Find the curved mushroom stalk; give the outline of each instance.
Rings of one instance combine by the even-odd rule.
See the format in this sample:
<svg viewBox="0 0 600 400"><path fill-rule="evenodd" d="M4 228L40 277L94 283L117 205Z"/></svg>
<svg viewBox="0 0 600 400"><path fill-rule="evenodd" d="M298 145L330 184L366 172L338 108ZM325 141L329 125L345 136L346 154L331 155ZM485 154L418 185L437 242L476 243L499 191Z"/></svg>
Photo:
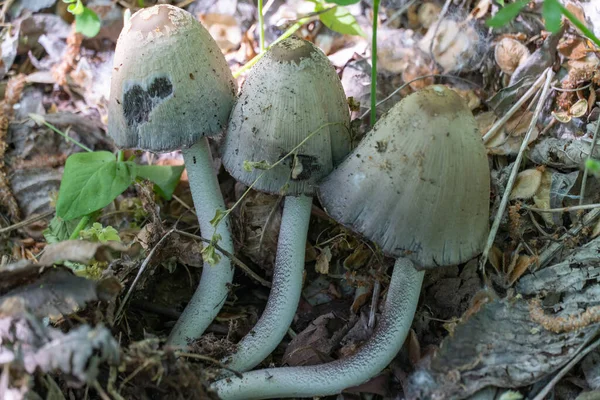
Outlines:
<svg viewBox="0 0 600 400"><path fill-rule="evenodd" d="M415 269L412 262L402 257L396 261L388 291L383 313L373 336L352 356L325 364L310 366L263 369L246 373L241 378L231 377L218 381L212 385L222 400L241 400L321 396L337 394L348 388L365 382L383 370L393 359L401 348L409 331L416 309L424 273Z"/></svg>
<svg viewBox="0 0 600 400"><path fill-rule="evenodd" d="M166 343L173 346L186 346L189 340L198 339L217 315L228 295L234 272L231 261L221 253L220 261L213 266L205 261L199 286L174 327ZM210 236L214 230L210 222L214 217L216 210L226 211L224 202L217 178L213 171L212 158L207 138L201 138L195 145L182 151L190 183L190 187L201 232L205 236ZM222 237L218 244L226 251L234 253L233 243L228 218L224 218L217 227L216 233Z"/></svg>
<svg viewBox="0 0 600 400"><path fill-rule="evenodd" d="M269 355L285 335L294 317L301 294L304 266L306 241L312 205L312 197L304 196L294 197L289 195L285 200L278 244L277 253L272 283L272 287L266 307L259 320L250 332L238 343L236 352L223 362L233 370L243 372L251 369L257 365Z"/></svg>
<svg viewBox="0 0 600 400"><path fill-rule="evenodd" d="M334 68L326 56L310 42L293 36L274 45L249 73L231 113L224 144L222 161L225 168L235 179L257 190L274 194L285 192L286 198L271 292L266 308L257 325L238 345L238 351L229 358L231 369L244 371L255 366L274 350L284 336L294 317L301 290L304 255L311 204L319 181L333 169L351 149L351 141L348 134L349 112L343 88ZM264 161L271 166L267 169L247 169L247 161Z"/></svg>

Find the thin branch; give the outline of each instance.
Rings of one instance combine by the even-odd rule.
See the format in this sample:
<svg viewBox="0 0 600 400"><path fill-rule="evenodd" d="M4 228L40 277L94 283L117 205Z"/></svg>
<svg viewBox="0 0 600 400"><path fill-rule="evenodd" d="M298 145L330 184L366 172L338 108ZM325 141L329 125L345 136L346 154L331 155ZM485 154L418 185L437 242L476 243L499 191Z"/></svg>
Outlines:
<svg viewBox="0 0 600 400"><path fill-rule="evenodd" d="M484 143L488 143L495 135L504 125L539 88L542 84L544 80L545 75L541 74L528 91L507 111L505 115L495 123L483 137Z"/></svg>
<svg viewBox="0 0 600 400"><path fill-rule="evenodd" d="M56 211L49 211L42 214L34 216L24 221L22 221L4 228L0 228L0 234L6 233L11 231L17 229L21 228L35 222L53 215Z"/></svg>
<svg viewBox="0 0 600 400"><path fill-rule="evenodd" d="M236 375L237 377L242 378L243 375L238 371L232 369L226 366L218 360L214 359L214 358L198 354L176 351L175 353L176 357L183 357L200 360L209 362L215 364L221 368L229 371Z"/></svg>
<svg viewBox="0 0 600 400"><path fill-rule="evenodd" d="M271 287L271 283L265 280L258 275L254 272L238 258L234 255L227 251L217 244L210 241L210 239L207 239L200 236L176 229L174 229L174 233L175 232L183 236L187 237L201 241L205 243L212 244L219 251L233 262L237 266L248 275L262 285L266 287Z"/></svg>
<svg viewBox="0 0 600 400"><path fill-rule="evenodd" d="M119 321L122 312L137 283L145 271L156 251L161 247L163 242L177 229L173 228L166 233L158 242L152 249L147 256L140 267L136 276L128 291L122 301L115 315L115 321Z"/></svg>
<svg viewBox="0 0 600 400"><path fill-rule="evenodd" d="M546 77L546 81L543 88L541 96L526 134L523 140L508 181L494 221L488 237L487 242L480 260L480 269L483 270L488 259L489 252L494 242L503 215L509 201L510 194L515 183L520 166L531 135L535 128L548 92L553 75L553 71L549 68L541 75Z"/></svg>
<svg viewBox="0 0 600 400"><path fill-rule="evenodd" d="M527 205L521 204L521 207L528 210L537 212L550 213L559 213L572 211L583 210L587 210L600 208L600 203L595 203L593 204L581 205L550 209L546 209L533 207Z"/></svg>
<svg viewBox="0 0 600 400"><path fill-rule="evenodd" d="M598 339L580 352L556 374L552 380L539 392L533 400L543 400L547 396L550 391L572 368L588 354L593 350L597 348L600 344L600 339Z"/></svg>
<svg viewBox="0 0 600 400"><path fill-rule="evenodd" d="M596 208L591 211L583 217L582 221L566 233L557 241L549 245L547 249L543 251L538 260L539 265L538 269L542 267L551 260L552 260L558 251L560 251L568 239L579 234L584 227L589 225L597 219L600 215L600 208Z"/></svg>

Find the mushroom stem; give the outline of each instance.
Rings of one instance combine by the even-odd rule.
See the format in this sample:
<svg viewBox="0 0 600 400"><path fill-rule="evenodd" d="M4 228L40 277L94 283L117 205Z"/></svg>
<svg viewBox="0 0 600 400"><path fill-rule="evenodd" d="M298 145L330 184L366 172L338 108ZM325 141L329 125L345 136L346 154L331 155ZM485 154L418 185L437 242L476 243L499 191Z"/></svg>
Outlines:
<svg viewBox="0 0 600 400"><path fill-rule="evenodd" d="M238 343L236 352L223 362L233 370L243 372L253 368L266 358L277 346L282 340L291 324L297 308L301 293L304 267L306 241L312 205L312 197L302 195L297 197L288 196L285 200L271 290L266 307L257 323L247 335Z"/></svg>
<svg viewBox="0 0 600 400"><path fill-rule="evenodd" d="M423 280L424 272L416 270L409 259L401 258L396 261L388 291L383 313L374 334L355 354L347 358L320 365L264 369L245 373L242 378L231 377L217 381L212 385L222 400L245 399L258 399L323 396L337 394L350 387L362 384L383 370L392 360L401 348L408 333L415 313Z"/></svg>
<svg viewBox="0 0 600 400"><path fill-rule="evenodd" d="M233 277L234 270L230 260L221 254L220 262L212 266L205 261L200 282L194 294L178 320L168 339L167 344L173 346L187 346L189 339L193 340L199 338L217 315L226 300ZM203 137L194 146L182 150L196 212L202 235L211 235L214 229L210 222L214 217L217 209L226 210L216 175L213 171L212 158L207 137ZM216 231L221 237L219 244L226 251L234 253L233 244L228 218L224 218L218 225Z"/></svg>

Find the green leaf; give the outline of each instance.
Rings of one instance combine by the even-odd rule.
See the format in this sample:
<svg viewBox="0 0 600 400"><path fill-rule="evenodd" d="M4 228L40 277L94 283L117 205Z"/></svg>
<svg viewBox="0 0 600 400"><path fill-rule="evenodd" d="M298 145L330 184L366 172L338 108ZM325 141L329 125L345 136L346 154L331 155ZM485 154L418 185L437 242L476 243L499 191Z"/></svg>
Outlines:
<svg viewBox="0 0 600 400"><path fill-rule="evenodd" d="M171 199L174 191L179 182L182 173L184 169L184 166L166 166L144 165L137 165L132 162L128 162L135 169L135 173L137 177L143 178L155 183L157 193L167 200Z"/></svg>
<svg viewBox="0 0 600 400"><path fill-rule="evenodd" d="M67 221L86 215L101 209L112 202L115 198L127 189L135 177L135 172L127 162L117 162L112 153L104 151L99 152L77 153L72 155L67 159L56 205L56 215Z"/></svg>
<svg viewBox="0 0 600 400"><path fill-rule="evenodd" d="M562 13L561 12L561 7L557 0L544 0L542 11L542 15L544 19L545 23L546 30L547 30L553 33L557 33L560 30Z"/></svg>
<svg viewBox="0 0 600 400"><path fill-rule="evenodd" d="M219 234L214 234L211 238L210 244L204 246L201 252L203 259L211 265L217 264L220 260L221 256L216 252L216 248L215 246L223 237Z"/></svg>
<svg viewBox="0 0 600 400"><path fill-rule="evenodd" d="M81 0L77 0L75 4L71 3L67 8L68 12L72 13L72 14L77 16L84 12L84 8L85 8L82 3Z"/></svg>
<svg viewBox="0 0 600 400"><path fill-rule="evenodd" d="M353 15L345 8L340 6L337 6L319 15L320 21L330 29L339 33L344 34L362 36L367 36L362 29L361 29ZM318 3L315 9L317 12L327 9L327 7Z"/></svg>
<svg viewBox="0 0 600 400"><path fill-rule="evenodd" d="M103 227L101 223L95 222L90 228L82 230L80 233L83 238L90 241L95 242L105 243L109 241L116 241L120 242L121 240L117 230L111 226Z"/></svg>
<svg viewBox="0 0 600 400"><path fill-rule="evenodd" d="M61 0L64 2L62 3L69 4L74 3L78 0Z"/></svg>
<svg viewBox="0 0 600 400"><path fill-rule="evenodd" d="M587 169L595 175L598 176L596 175L600 174L600 161L598 160L593 159L589 159L587 160L586 161L586 165Z"/></svg>
<svg viewBox="0 0 600 400"><path fill-rule="evenodd" d="M42 232L48 244L52 244L67 240L68 240L71 234L75 229L79 222L78 220L66 221L59 217L54 216L51 220L47 228Z"/></svg>
<svg viewBox="0 0 600 400"><path fill-rule="evenodd" d="M360 0L328 0L328 2L336 4L341 6L345 6L355 4L360 2Z"/></svg>
<svg viewBox="0 0 600 400"><path fill-rule="evenodd" d="M272 168L272 165L265 160L259 161L257 162L244 160L243 165L243 169L246 171L251 172L255 169L266 170Z"/></svg>
<svg viewBox="0 0 600 400"><path fill-rule="evenodd" d="M216 228L217 226L223 218L227 215L227 211L224 211L220 209L217 209L214 217L210 222L211 226L215 227Z"/></svg>
<svg viewBox="0 0 600 400"><path fill-rule="evenodd" d="M529 0L520 0L505 6L500 10L491 18L486 21L486 26L494 28L498 28L502 27L512 21L529 2Z"/></svg>
<svg viewBox="0 0 600 400"><path fill-rule="evenodd" d="M87 7L83 7L83 11L79 14L77 14L75 19L76 25L76 32L81 33L87 37L92 37L96 36L99 32L101 28L101 22L97 14L93 11Z"/></svg>

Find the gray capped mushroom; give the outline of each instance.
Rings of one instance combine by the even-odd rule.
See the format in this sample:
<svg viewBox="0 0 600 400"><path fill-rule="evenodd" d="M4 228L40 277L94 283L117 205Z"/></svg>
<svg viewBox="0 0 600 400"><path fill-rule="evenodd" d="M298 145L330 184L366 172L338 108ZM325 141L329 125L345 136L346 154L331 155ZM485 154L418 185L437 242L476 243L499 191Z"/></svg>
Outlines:
<svg viewBox="0 0 600 400"><path fill-rule="evenodd" d="M231 114L223 150L223 165L234 178L258 190L270 193L282 193L286 196L280 230L271 291L266 308L257 324L238 344L236 352L224 361L232 370L245 371L257 365L274 350L286 333L294 317L301 293L305 248L313 196L316 191L316 183L332 170L350 150L349 112L343 88L334 68L325 55L310 42L295 37L291 37L273 46L249 73ZM248 161L258 163L267 162L267 169L247 168Z"/></svg>
<svg viewBox="0 0 600 400"><path fill-rule="evenodd" d="M327 212L340 223L376 242L385 254L395 257L407 257L424 268L457 264L480 253L487 239L490 183L487 155L474 118L460 96L450 89L436 84L408 97L396 105L374 127L369 135L337 169L322 182L319 196Z"/></svg>
<svg viewBox="0 0 600 400"><path fill-rule="evenodd" d="M109 103L108 131L118 147L143 149L147 151L162 152L182 149L201 232L206 236L214 233L210 221L217 211L226 209L214 170L207 137L220 133L225 127L234 101L236 88L232 75L224 58L217 45L203 26L188 11L169 5L157 5L137 11L125 24L116 46ZM199 337L217 315L228 293L228 287L233 277L233 269L227 257L223 257L216 266L205 264L200 285L171 333L169 344L182 346L187 344L187 340ZM216 231L222 238L220 244L227 251L234 252L228 221L223 221Z"/></svg>
<svg viewBox="0 0 600 400"><path fill-rule="evenodd" d="M395 263L383 312L372 337L352 356L320 365L262 369L215 382L213 386L222 400L326 396L340 393L345 389L362 384L383 370L393 359L401 348L409 331L417 305L424 274L420 267L465 262L483 249L489 216L489 169L484 148L472 114L464 102L455 92L442 86L432 86L405 98L382 117L359 145L319 186L319 197L327 212L338 221L361 233L381 246L388 254L399 255ZM410 255L416 262L404 257L407 244L421 243Z"/></svg>

